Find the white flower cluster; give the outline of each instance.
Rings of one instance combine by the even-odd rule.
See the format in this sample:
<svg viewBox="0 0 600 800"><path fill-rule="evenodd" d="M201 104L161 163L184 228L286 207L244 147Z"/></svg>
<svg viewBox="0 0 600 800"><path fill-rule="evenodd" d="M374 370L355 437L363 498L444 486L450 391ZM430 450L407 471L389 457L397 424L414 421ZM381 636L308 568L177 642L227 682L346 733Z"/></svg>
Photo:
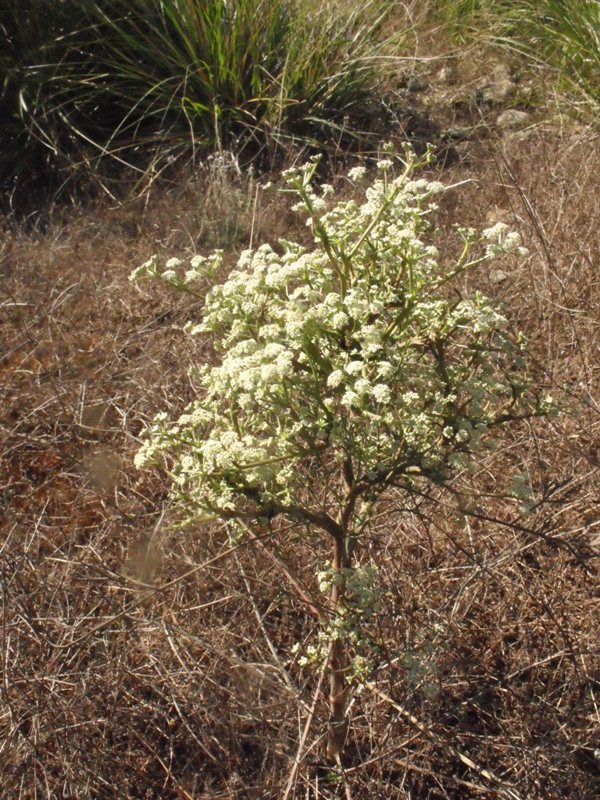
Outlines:
<svg viewBox="0 0 600 800"><path fill-rule="evenodd" d="M486 229L482 232L482 239L488 242L486 252L488 256L492 257L508 253L516 253L523 258L528 255L528 250L522 246L522 240L519 233L511 230L507 224L502 222L498 222L493 227Z"/></svg>
<svg viewBox="0 0 600 800"><path fill-rule="evenodd" d="M394 159L385 157L373 181L367 184L363 201L334 201L330 185L314 188L317 160L285 174L289 188L297 197L296 208L307 214L315 244L309 248L282 239L276 247L266 244L243 253L226 281L208 291L202 319L188 324L190 334L212 333L219 359L217 365L200 369L198 398L179 419L169 423L162 418L152 426L135 462L140 466L165 454L171 467L175 491L191 514L206 512L227 517L269 515L273 509L302 507L307 486L321 480L330 466L350 458L355 474L376 496L390 480L444 479L453 468L467 466L474 452L488 441L488 428L511 413L524 393L518 350L509 337L507 319L481 293L459 299L446 288L452 276L501 252L520 250L517 235L496 225L478 242L472 231L462 233L467 245L459 262L445 265L432 243L432 197L444 189L440 184L412 178L415 164L408 161L402 174L393 178ZM133 275L153 274L180 286L181 263L168 262L164 273L153 258ZM218 253L205 259L196 255L191 264L193 274L214 272L223 255ZM322 502L338 508L344 494L338 480L326 480L329 494ZM349 175L351 181L364 181L363 168L354 168Z"/></svg>
<svg viewBox="0 0 600 800"><path fill-rule="evenodd" d="M214 277L223 260L223 250L216 250L207 257L200 255L193 256L189 262L190 269L183 270L184 263L181 259L174 257L168 259L162 272L159 270L158 259L156 255L132 271L129 277L131 282L136 282L144 278L157 278L178 289L185 289L201 280Z"/></svg>

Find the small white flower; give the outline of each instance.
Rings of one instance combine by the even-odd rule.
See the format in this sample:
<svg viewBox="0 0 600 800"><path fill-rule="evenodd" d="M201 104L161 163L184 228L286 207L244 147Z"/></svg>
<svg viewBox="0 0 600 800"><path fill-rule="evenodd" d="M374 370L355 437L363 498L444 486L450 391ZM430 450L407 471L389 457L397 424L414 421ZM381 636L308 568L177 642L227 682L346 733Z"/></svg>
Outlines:
<svg viewBox="0 0 600 800"><path fill-rule="evenodd" d="M442 183L438 181L433 181L428 184L428 192L431 194L438 194L443 192L446 190L446 186Z"/></svg>
<svg viewBox="0 0 600 800"><path fill-rule="evenodd" d="M327 386L331 388L336 388L341 385L344 379L344 373L339 369L331 372L327 380Z"/></svg>
<svg viewBox="0 0 600 800"><path fill-rule="evenodd" d="M134 466L138 469L143 469L148 465L149 461L147 449L148 448L142 447L134 454Z"/></svg>
<svg viewBox="0 0 600 800"><path fill-rule="evenodd" d="M371 384L366 378L360 378L355 382L354 389L361 396L366 394L371 391Z"/></svg>
<svg viewBox="0 0 600 800"><path fill-rule="evenodd" d="M409 391L403 394L402 399L406 405L410 405L414 404L419 401L419 394L413 391Z"/></svg>
<svg viewBox="0 0 600 800"><path fill-rule="evenodd" d="M359 398L357 394L351 390L347 390L342 397L341 402L342 405L348 408L350 408L358 402Z"/></svg>
<svg viewBox="0 0 600 800"><path fill-rule="evenodd" d="M385 404L389 403L391 398L391 394L389 386L382 384L376 384L372 390L372 394L376 401L380 403Z"/></svg>
<svg viewBox="0 0 600 800"><path fill-rule="evenodd" d="M337 311L331 318L331 324L334 329L339 330L345 326L348 322L348 317L346 313L342 311Z"/></svg>
<svg viewBox="0 0 600 800"><path fill-rule="evenodd" d="M136 268L130 273L129 278L130 282L135 282L141 278L147 276L147 271L144 264Z"/></svg>
<svg viewBox="0 0 600 800"><path fill-rule="evenodd" d="M130 281L134 282L143 277L155 276L157 273L157 262L158 260L156 254L140 266L133 270L129 277Z"/></svg>
<svg viewBox="0 0 600 800"><path fill-rule="evenodd" d="M184 282L187 284L193 283L197 281L202 278L202 274L193 268L192 270L186 271L184 278Z"/></svg>
<svg viewBox="0 0 600 800"><path fill-rule="evenodd" d="M364 362L360 360L353 360L348 363L346 367L347 374L351 375L355 375L359 374L363 371L364 367Z"/></svg>
<svg viewBox="0 0 600 800"><path fill-rule="evenodd" d="M207 259L205 256L199 255L194 255L190 260L190 265L193 270L198 270L207 263Z"/></svg>
<svg viewBox="0 0 600 800"><path fill-rule="evenodd" d="M480 237L484 240L492 242L498 242L503 240L510 229L506 223L498 222L493 226L483 230Z"/></svg>
<svg viewBox="0 0 600 800"><path fill-rule="evenodd" d="M348 175L349 179L354 182L358 182L362 180L365 176L367 171L364 166L357 166L349 170Z"/></svg>
<svg viewBox="0 0 600 800"><path fill-rule="evenodd" d="M380 361L377 366L377 372L380 377L385 379L390 377L393 373L394 369L392 365L389 361Z"/></svg>

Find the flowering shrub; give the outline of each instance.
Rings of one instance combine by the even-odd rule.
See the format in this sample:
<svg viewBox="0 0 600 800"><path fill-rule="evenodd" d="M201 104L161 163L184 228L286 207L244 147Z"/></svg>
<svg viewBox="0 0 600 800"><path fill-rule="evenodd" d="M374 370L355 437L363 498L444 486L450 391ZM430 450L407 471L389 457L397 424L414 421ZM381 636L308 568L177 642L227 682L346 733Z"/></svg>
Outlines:
<svg viewBox="0 0 600 800"><path fill-rule="evenodd" d="M364 184L364 199L335 202L331 185L314 185L318 159L285 173L288 190L296 196L296 210L306 214L314 244L308 248L290 240L245 251L226 281L208 291L202 319L188 324L190 335L212 334L218 363L201 367L197 374L197 399L174 421L158 415L135 459L139 468L162 459L171 473L174 496L179 499L189 519L221 519L238 532L281 516L317 528L332 538L334 557L326 576L332 613L324 625L330 640L332 734L329 753L340 755L348 664L349 620L367 619L372 612L359 614L361 604L375 608L371 570L368 589L352 578L354 545L366 532L374 504L391 485L409 490L424 480L444 483L456 468L470 466L480 448L493 446L494 429L513 418L538 410L530 402L521 344L509 332L506 317L481 293L461 297L450 283L463 271L510 251L523 253L519 236L501 223L478 237L473 230L457 229L463 252L451 263L432 243L436 233L431 221L434 197L445 190L441 184L413 178L417 158L407 151L400 176L393 177L393 156L379 161L377 178L369 182L364 168L352 169L347 178L358 188ZM218 268L220 252L208 258L195 256L187 272L181 262L171 259L162 274L155 258L136 270L133 276L153 275L190 292L198 280Z"/></svg>

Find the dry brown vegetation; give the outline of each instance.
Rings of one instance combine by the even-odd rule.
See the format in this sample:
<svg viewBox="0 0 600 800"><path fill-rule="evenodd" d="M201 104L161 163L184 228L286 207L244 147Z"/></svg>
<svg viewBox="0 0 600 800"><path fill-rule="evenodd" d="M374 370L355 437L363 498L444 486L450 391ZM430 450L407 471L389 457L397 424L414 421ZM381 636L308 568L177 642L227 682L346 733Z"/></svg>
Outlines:
<svg viewBox="0 0 600 800"><path fill-rule="evenodd" d="M351 798L586 800L599 796L600 670L598 616L600 417L599 147L594 133L553 127L474 142L469 159L437 168L444 182L471 181L446 197L441 218L476 225L504 218L519 227L531 252L525 265L504 264L505 277L480 274L469 279L503 301L515 326L527 332L539 380L554 394L565 392L571 413L512 429L474 477L460 477L455 487L472 514L461 527L454 497L434 492L408 508L391 496L369 545L381 568L384 602L377 624L381 667L354 694L344 775L324 763L322 737L326 704L319 675L298 667L290 647L313 633L316 623L297 583L314 592L316 567L325 558L320 541L303 530L278 531L277 541L244 542L234 550L218 529L172 530L164 478L133 469L136 435L157 410L181 408L190 396L187 367L206 356L188 343L181 328L197 308L158 287L131 288L127 274L153 252L174 256L221 244L233 253L253 239L273 239L292 224L281 206L258 207L252 181L218 168L156 192L148 201L112 209L102 203L29 230L7 223L3 235L0 333L2 530L0 556L2 603L0 717L0 795L7 798ZM505 496L508 474L529 469L539 505L525 518Z"/></svg>

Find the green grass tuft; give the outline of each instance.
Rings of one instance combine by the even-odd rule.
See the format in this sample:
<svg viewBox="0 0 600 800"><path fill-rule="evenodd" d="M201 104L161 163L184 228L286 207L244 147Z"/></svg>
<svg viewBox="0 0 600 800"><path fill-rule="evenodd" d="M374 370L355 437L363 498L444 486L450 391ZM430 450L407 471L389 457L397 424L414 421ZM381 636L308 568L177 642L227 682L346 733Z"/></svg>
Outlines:
<svg viewBox="0 0 600 800"><path fill-rule="evenodd" d="M432 0L429 13L444 24L454 38L460 42L484 39L520 52L533 61L547 66L555 72L557 88L582 96L598 111L600 107L600 3L596 0L456 0Z"/></svg>
<svg viewBox="0 0 600 800"><path fill-rule="evenodd" d="M0 179L8 190L22 179L25 164L34 164L34 172L59 182L72 173L96 172L106 157L144 173L151 160L154 173L190 151L248 147L253 154L300 137L320 141L359 129L367 117L366 105L382 75L381 57L386 41L381 29L393 6L383 0L326 6L307 0L107 0L76 2L53 0L27 4L9 0L0 17L0 64L6 76L0 96L0 111L7 123L0 160Z"/></svg>

